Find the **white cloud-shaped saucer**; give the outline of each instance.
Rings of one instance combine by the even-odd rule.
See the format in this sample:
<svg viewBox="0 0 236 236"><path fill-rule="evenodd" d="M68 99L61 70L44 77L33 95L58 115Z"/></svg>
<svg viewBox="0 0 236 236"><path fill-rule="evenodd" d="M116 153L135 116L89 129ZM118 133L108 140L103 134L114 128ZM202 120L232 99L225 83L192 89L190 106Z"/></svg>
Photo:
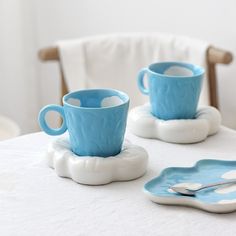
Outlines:
<svg viewBox="0 0 236 236"><path fill-rule="evenodd" d="M148 157L148 155L145 149L139 146L132 144L126 140L124 143L122 151L118 155L104 158L102 157L98 157L80 156L76 155L71 151L68 138L63 137L56 139L48 145L48 149L46 153L46 159L49 167L54 168L58 176L70 178L78 183L92 185L100 185L109 183L115 181L126 181L130 180L135 179L141 176L146 172Z"/></svg>
<svg viewBox="0 0 236 236"><path fill-rule="evenodd" d="M136 107L131 110L129 114L128 122L128 126L131 132L136 135L141 137L148 138L154 138L162 140L167 142L178 143L192 143L199 142L205 140L207 136L215 134L219 129L221 121L221 116L219 111L215 108L210 106L202 107L197 110L195 119L168 120L161 120L151 114L151 108L149 104L144 104L146 105Z"/></svg>

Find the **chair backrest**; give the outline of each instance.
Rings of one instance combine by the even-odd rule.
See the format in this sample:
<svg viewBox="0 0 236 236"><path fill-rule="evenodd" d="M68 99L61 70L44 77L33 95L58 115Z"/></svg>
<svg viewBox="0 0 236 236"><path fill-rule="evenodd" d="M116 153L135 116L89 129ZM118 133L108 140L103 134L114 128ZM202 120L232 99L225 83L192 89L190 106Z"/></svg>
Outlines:
<svg viewBox="0 0 236 236"><path fill-rule="evenodd" d="M216 74L216 70L215 68L216 64L220 63L223 64L229 64L232 60L232 55L231 53L211 46L207 50L206 57L207 77L209 93L208 92L209 96L210 105L215 107L218 108L217 84ZM44 48L39 51L39 58L43 61L58 61L60 66L61 74L61 78L62 88L61 95L68 93L68 87L67 87L65 79L62 65L59 50L57 47L46 47L48 48Z"/></svg>

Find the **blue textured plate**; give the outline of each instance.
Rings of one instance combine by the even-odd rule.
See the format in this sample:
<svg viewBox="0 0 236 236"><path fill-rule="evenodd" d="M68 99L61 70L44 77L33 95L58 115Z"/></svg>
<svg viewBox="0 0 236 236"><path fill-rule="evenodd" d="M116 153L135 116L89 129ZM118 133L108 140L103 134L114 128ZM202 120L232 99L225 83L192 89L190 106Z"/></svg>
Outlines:
<svg viewBox="0 0 236 236"><path fill-rule="evenodd" d="M207 184L229 179L236 179L236 161L232 161L214 160L206 159L198 161L195 166L187 168L175 167L164 169L159 176L151 180L145 184L144 189L145 194L153 201L160 204L179 205L191 206L194 207L211 212L220 213L224 213L231 212L236 210L236 184L227 185L219 187L210 188L197 192L194 197L180 195L168 188L173 185L180 186L187 186L197 187L203 184Z"/></svg>

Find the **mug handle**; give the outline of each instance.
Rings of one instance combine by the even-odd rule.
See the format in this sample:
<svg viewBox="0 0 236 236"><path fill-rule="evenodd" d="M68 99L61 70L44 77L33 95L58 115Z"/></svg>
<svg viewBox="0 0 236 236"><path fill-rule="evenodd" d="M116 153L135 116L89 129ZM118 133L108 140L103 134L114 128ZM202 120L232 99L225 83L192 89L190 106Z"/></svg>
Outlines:
<svg viewBox="0 0 236 236"><path fill-rule="evenodd" d="M58 135L62 134L67 130L67 126L65 120L66 120L64 111L63 107L58 105L55 105L51 104L53 105L48 105L44 107L40 110L39 116L38 118L39 124L42 130L49 135ZM54 129L49 127L45 119L46 113L50 111L54 111L58 112L61 116L63 120L61 127Z"/></svg>
<svg viewBox="0 0 236 236"><path fill-rule="evenodd" d="M139 89L143 94L147 95L149 94L149 90L144 86L144 77L148 69L146 68L144 68L139 72L138 77L138 85Z"/></svg>

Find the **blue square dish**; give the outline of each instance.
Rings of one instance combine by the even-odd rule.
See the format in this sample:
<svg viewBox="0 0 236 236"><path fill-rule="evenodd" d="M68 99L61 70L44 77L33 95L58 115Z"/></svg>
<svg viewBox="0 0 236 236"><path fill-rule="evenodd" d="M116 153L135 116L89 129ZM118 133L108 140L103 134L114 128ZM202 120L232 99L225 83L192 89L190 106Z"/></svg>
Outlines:
<svg viewBox="0 0 236 236"><path fill-rule="evenodd" d="M177 167L171 167L163 170L159 176L151 180L145 184L144 189L145 194L154 202L161 204L190 206L211 212L220 213L228 213L236 210L236 184L214 187L198 191L195 196L184 196L174 192L170 188L170 186L194 186L198 187L204 184L212 183L232 179L236 179L236 161L230 161L206 159L198 161L195 166L187 168Z"/></svg>

